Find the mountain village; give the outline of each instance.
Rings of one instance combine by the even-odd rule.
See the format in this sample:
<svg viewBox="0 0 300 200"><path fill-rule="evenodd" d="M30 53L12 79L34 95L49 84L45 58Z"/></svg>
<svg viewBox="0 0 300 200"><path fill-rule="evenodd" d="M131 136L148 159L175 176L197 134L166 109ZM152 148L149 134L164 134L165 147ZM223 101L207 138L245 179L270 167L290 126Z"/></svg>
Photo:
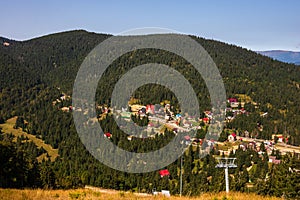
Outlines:
<svg viewBox="0 0 300 200"><path fill-rule="evenodd" d="M137 99L129 103L127 108L116 109L103 105L98 105L96 109L100 111L99 117L89 120L93 123L106 117L106 115L115 115L115 118L127 121L131 121L132 116L137 116L141 119L145 117L148 119L148 124L140 135L141 138L146 138L150 137L154 138L156 134L164 134L165 129L172 130L174 134L200 130L203 129L207 130L208 127L213 119L213 115L212 111L204 111L202 118L196 118L187 114L174 113L172 105L167 101L160 104L150 104L144 105L137 103ZM187 136L184 137L187 142L194 146L203 146L199 150L209 152L213 150L219 151L219 155L227 156L239 149L252 149L256 151L261 155L267 153L269 157L269 163L280 164L280 159L276 159L275 153L282 155L289 153L300 158L300 147L287 144L288 138L286 138L281 134L272 134L272 139L268 140L259 139L250 136L249 132L245 131L243 136L234 130L225 130L228 132L226 140L222 142L211 139L210 140ZM237 98L227 98L226 116L225 121L228 122L234 120L237 115L246 115L250 112L244 108L245 101L241 101ZM65 106L60 108L64 112L83 112L87 114L88 110L83 111L79 108L75 108L71 106ZM53 101L53 105L69 100L72 98L62 92L61 97ZM113 133L108 132L103 135L108 138L112 137ZM262 131L264 126L258 124L258 129ZM131 141L134 136L128 135L127 139ZM261 113L261 117L266 117L268 113ZM253 104L257 107L256 103ZM296 170L300 172L297 168Z"/></svg>

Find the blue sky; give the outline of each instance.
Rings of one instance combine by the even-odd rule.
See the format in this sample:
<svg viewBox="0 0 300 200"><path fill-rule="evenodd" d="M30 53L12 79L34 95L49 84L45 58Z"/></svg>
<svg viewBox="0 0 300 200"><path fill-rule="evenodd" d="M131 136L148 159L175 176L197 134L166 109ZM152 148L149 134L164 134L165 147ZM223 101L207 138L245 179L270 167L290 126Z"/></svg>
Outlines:
<svg viewBox="0 0 300 200"><path fill-rule="evenodd" d="M116 34L129 29L147 27L159 27L171 29L184 33L192 34L210 39L214 39L233 44L254 50L268 50L275 49L300 51L300 1L296 0L202 0L195 1L139 0L128 0L118 1L110 0L102 1L98 0L92 1L67 1L51 0L53 1L30 0L24 1L8 0L1 2L0 18L1 22L0 35L11 39L24 40L51 33L68 30L81 29L101 33L109 33Z"/></svg>

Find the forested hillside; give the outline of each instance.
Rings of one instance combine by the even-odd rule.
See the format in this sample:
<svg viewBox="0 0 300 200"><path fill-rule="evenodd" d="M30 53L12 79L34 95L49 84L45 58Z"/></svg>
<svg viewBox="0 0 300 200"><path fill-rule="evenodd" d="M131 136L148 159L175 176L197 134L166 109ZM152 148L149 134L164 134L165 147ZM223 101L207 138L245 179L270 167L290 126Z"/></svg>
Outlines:
<svg viewBox="0 0 300 200"><path fill-rule="evenodd" d="M92 185L117 189L150 191L154 188L158 189L169 189L173 195L179 192L179 172L180 160L166 167L171 175L167 177L160 177L158 171L144 174L129 174L108 168L91 156L82 144L76 132L71 112L63 112L60 108L70 106L72 98L72 88L78 70L85 57L96 45L110 36L78 30L54 34L26 41L16 41L0 38L0 104L0 124L15 116L25 119L26 123L19 125L23 130L40 138L53 147L59 149L59 156L54 163L46 160L37 164L33 157L40 155L36 149L34 156L26 154L36 148L32 144L25 146L20 138L16 144L12 142L12 138L6 134L1 133L1 158L7 158L0 180L0 187L30 187L68 188ZM300 68L294 65L280 62L239 47L211 40L190 36L207 50L219 69L225 85L227 97L235 97L241 101L240 94L247 97L245 108L249 113L237 117L232 121L226 124L226 128L233 130L240 134L246 131L255 138L270 139L272 134L283 134L289 144L300 145ZM232 184L230 189L238 191L255 191L261 194L280 196L284 193L292 198L299 197L299 174L290 172L289 168L299 168L299 160L290 155L283 158L281 165L268 165L268 158L250 150L244 151L239 149L234 156L238 158L238 168L230 170ZM167 52L150 49L145 49L127 53L115 61L107 70L104 77L99 84L97 95L101 92L102 96L96 96L97 104L101 105L110 103L110 90L122 75L132 67L151 62L167 64L182 73L189 81L194 88L200 103L199 108L201 112L211 109L208 91L202 79L191 65L177 56ZM215 169L216 160L213 155L220 153L212 150L212 154L200 160L198 153L199 148L191 147L184 155L184 183L183 194L195 195L209 191L219 191L224 190L223 176L225 172ZM173 137L173 132L166 131L165 136L157 136L154 140L134 140L130 143L116 124L111 115L99 122L105 130L113 133L112 142L127 150L138 152L145 152L165 145L168 140ZM155 85L146 85L135 92L135 97L145 104L150 103L159 103L168 99L174 107L178 106L176 97L166 88ZM25 163L27 166L13 167L14 160ZM62 95L71 97L54 104ZM22 177L10 177L14 174L22 174ZM20 157L21 148L25 154ZM282 185L276 184L281 182L290 184ZM269 113L263 117L261 113ZM252 170L245 170L252 166ZM10 45L4 45L5 41ZM37 179L32 179L31 175ZM246 187L250 183L251 187Z"/></svg>

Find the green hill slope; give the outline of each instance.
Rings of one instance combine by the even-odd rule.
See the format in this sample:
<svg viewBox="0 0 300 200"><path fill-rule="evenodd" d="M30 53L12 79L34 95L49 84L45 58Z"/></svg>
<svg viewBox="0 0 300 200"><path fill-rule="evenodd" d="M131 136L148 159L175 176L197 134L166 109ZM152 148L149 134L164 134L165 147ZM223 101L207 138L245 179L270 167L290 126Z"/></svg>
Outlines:
<svg viewBox="0 0 300 200"><path fill-rule="evenodd" d="M22 42L12 41L10 46L0 46L0 68L1 76L0 83L2 106L1 115L6 118L13 116L14 112L19 113L19 106L33 97L28 97L28 93L32 93L32 88L36 87L36 90L42 91L46 88L51 87L58 87L68 94L71 94L73 83L80 65L87 54L100 42L109 37L109 35L91 33L81 30L76 31L71 31L49 35ZM276 132L283 133L292 138L291 142L300 145L299 136L299 115L300 93L299 89L300 77L299 75L300 69L294 65L287 64L276 61L239 47L207 39L191 37L197 41L207 50L217 65L221 73L226 88L227 96L231 97L237 94L244 94L250 97L253 101L259 103L259 112L268 112L269 119L273 122L269 124L265 124L265 133L262 133L260 137L269 138L271 133ZM108 97L108 91L122 74L131 67L151 61L155 58L157 62L168 64L181 72L185 72L199 97L199 101L203 103L200 109L203 110L210 109L210 105L207 91L205 85L199 75L195 74L188 64L182 61L174 55L169 55L165 53L152 51L148 57L143 55L143 51L139 51L127 55L113 63L105 79L100 84L100 91L104 91ZM146 88L160 93L155 98L149 93L145 93L137 92L137 96L141 97L145 101L152 99L158 101L163 100L163 96L171 96L162 94L168 91L160 89L156 86ZM99 103L109 101L101 99ZM243 127L235 127L239 130Z"/></svg>
<svg viewBox="0 0 300 200"><path fill-rule="evenodd" d="M170 177L160 177L158 172L152 172L144 174L129 174L112 169L97 161L86 149L81 142L76 131L71 112L65 112L60 109L71 105L73 83L79 68L85 57L96 45L111 35L91 33L82 30L78 30L48 35L26 41L10 41L10 46L0 45L0 123L15 116L22 116L28 123L25 128L28 133L37 136L58 151L59 157L54 161L35 165L40 169L36 178L40 181L38 187L68 188L92 185L107 188L147 192L154 188L158 190L169 189L173 195L179 193L179 177L180 161L175 162L166 167L170 172ZM254 137L270 140L273 133L280 133L287 137L290 144L300 145L300 68L294 65L279 62L245 49L221 42L190 36L205 48L215 62L223 78L228 98L235 97L239 100L243 97L249 101L245 104L246 114L237 116L233 121L226 124L227 130L234 130L239 134L243 134L247 131ZM234 156L238 157L238 168L230 170L231 189L239 191L253 191L264 195L282 196L284 191L291 198L298 198L299 174L291 172L287 169L298 169L298 159L288 156L282 160L282 164L276 166L268 164L268 155L260 155L251 149L246 151L239 149ZM127 53L116 60L112 63L99 83L96 98L97 104L110 103L110 92L119 78L131 68L145 63L154 62L169 65L184 75L194 88L200 103L199 108L201 112L211 109L208 91L202 78L191 65L181 58L168 52L151 49L143 49ZM216 192L224 190L223 172L215 169L216 161L212 154L200 160L197 147L188 149L184 156L183 195L198 195L204 192ZM165 146L174 136L173 132L166 131L164 136L160 136L153 139L127 141L127 135L120 130L111 115L99 122L105 132L111 132L113 143L129 151L140 152L145 152ZM175 108L180 108L174 94L167 89L157 85L147 85L138 89L133 95L143 103L157 103L168 99ZM18 187L10 183L16 183L15 179L6 181L7 185L0 180L0 187ZM16 148L11 142L8 146L5 141L1 141L1 145L11 151ZM246 169L253 164L258 167L249 174ZM62 94L70 95L70 99L60 100ZM198 135L204 135L202 129ZM17 167L17 173L23 173ZM0 140L7 140L1 135ZM1 152L5 157L7 152ZM268 113L263 117L261 113ZM11 174L4 174L9 178ZM251 189L247 186L251 182ZM29 187L32 182L28 181Z"/></svg>

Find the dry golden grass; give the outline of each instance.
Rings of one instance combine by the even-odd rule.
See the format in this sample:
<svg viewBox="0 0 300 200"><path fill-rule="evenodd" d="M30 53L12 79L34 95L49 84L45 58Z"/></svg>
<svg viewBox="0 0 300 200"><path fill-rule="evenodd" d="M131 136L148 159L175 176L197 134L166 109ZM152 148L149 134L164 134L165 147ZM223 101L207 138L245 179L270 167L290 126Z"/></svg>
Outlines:
<svg viewBox="0 0 300 200"><path fill-rule="evenodd" d="M43 147L47 152L50 157L51 161L54 161L59 154L58 153L58 149L53 149L51 145L47 144L44 143L44 141L38 138L37 138L33 135L27 133L23 131L19 128L20 129L14 129L14 125L15 127L17 117L13 117L13 118L7 120L4 124L0 124L0 127L4 133L11 133L16 137L21 136L28 137L30 141L32 141L39 147ZM38 159L40 161L47 156L45 155L47 154L42 154Z"/></svg>
<svg viewBox="0 0 300 200"><path fill-rule="evenodd" d="M164 200L168 199L173 200L219 200L227 199L234 200L253 200L251 199L260 200L278 200L281 198L269 197L264 197L253 194L238 193L234 192L226 196L225 192L215 194L209 193L202 195L198 197L179 197L173 196L169 198L161 196L154 196L150 195L146 196L142 196L132 193L123 192L117 191L110 193L102 192L98 192L87 189L63 190L43 190L39 189L33 190L27 189L23 190L11 189L0 189L0 199L5 200L55 200L76 199L99 200L116 200L120 199L125 200L135 200L139 199L146 200Z"/></svg>

